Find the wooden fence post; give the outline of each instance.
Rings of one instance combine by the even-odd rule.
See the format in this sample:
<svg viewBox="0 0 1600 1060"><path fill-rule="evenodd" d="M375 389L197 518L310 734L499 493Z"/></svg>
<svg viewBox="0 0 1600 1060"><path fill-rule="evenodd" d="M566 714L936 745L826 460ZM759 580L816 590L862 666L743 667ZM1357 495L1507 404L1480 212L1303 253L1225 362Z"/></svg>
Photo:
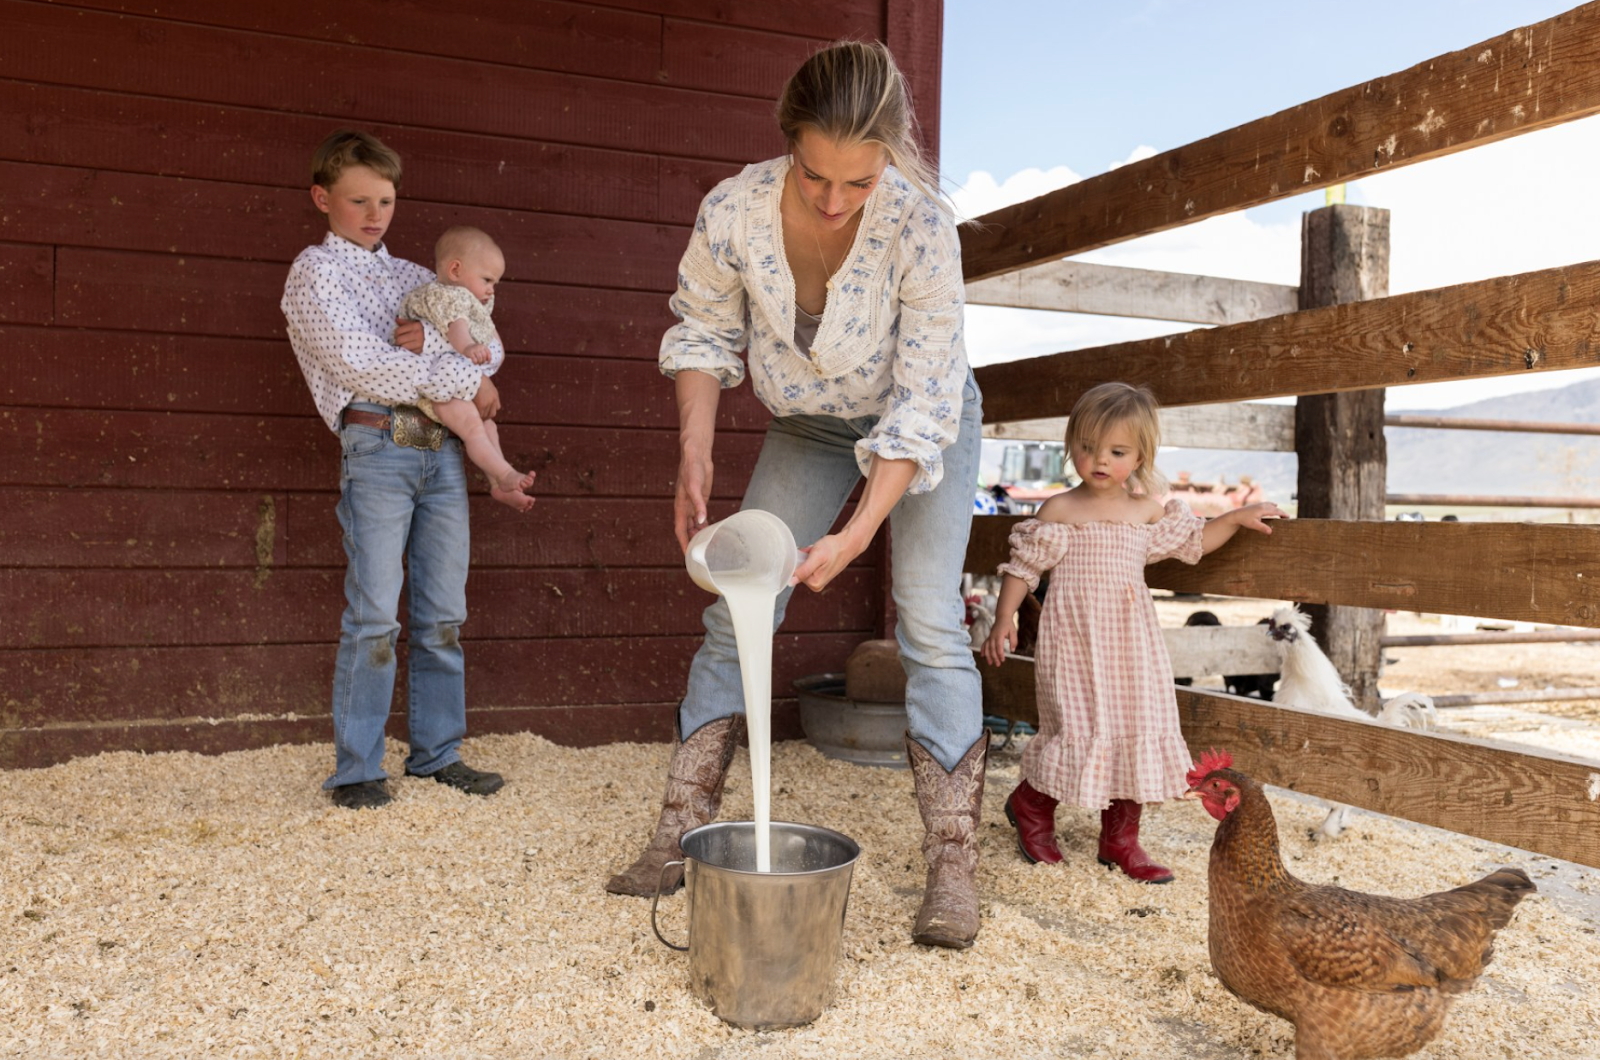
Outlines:
<svg viewBox="0 0 1600 1060"><path fill-rule="evenodd" d="M1384 433L1384 388L1298 398L1294 441L1298 459L1298 515L1308 518L1381 521L1385 518L1386 452ZM1301 310L1388 296L1389 248L1389 211L1350 205L1332 205L1303 214L1300 302ZM1313 618L1313 631L1334 665L1349 682L1356 705L1374 713L1380 704L1377 682L1385 620L1382 610L1313 604L1305 609Z"/></svg>

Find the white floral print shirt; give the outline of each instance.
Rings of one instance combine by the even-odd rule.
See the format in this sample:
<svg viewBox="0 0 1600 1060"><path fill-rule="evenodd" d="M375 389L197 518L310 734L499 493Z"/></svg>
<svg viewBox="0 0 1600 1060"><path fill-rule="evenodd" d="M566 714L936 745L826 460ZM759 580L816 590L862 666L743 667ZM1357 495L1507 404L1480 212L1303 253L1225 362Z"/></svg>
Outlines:
<svg viewBox="0 0 1600 1060"><path fill-rule="evenodd" d="M703 200L670 304L680 322L663 337L658 361L665 375L696 369L716 376L725 388L739 384L747 370L738 353L746 348L757 397L777 416L819 414L848 419L877 416L877 423L855 449L864 475L873 457L915 460L919 468L908 491L914 495L932 490L943 477L942 451L957 438L968 366L964 343L964 293L958 237L953 219L890 166L867 198L855 242L835 279L809 356L795 346L795 286L783 245L779 201L791 160L787 156L750 166L716 186Z"/></svg>
<svg viewBox="0 0 1600 1060"><path fill-rule="evenodd" d="M505 355L498 342L491 344L493 359L482 367L457 354L442 335L426 325L424 352L419 356L390 342L403 296L413 288L434 280L434 274L422 266L391 256L382 243L372 252L330 232L322 243L303 249L292 265L279 306L285 316L288 335L320 414L331 430L338 432L341 412L353 399L389 405L414 404L418 397L472 399L484 375L493 375Z"/></svg>

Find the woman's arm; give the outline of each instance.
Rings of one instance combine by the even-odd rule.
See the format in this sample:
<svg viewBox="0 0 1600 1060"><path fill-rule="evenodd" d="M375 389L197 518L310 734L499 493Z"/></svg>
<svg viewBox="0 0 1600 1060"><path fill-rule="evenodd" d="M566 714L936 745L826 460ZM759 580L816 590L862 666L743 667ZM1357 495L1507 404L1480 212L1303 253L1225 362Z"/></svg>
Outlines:
<svg viewBox="0 0 1600 1060"><path fill-rule="evenodd" d="M869 455L892 461L908 460L917 467L907 491L919 495L935 489L942 479L944 450L958 438L969 370L964 341L964 299L959 244L953 223L930 202L919 203L891 251L900 269L898 325L891 366L892 385L888 402L869 435L857 443L858 458L865 470Z"/></svg>
<svg viewBox="0 0 1600 1060"><path fill-rule="evenodd" d="M823 537L807 548L807 560L795 571L794 582L819 592L870 545L880 526L906 492L918 470L917 463L909 460L888 460L874 456L871 461L862 495L852 515L840 532Z"/></svg>
<svg viewBox="0 0 1600 1060"><path fill-rule="evenodd" d="M710 496L714 470L712 457L716 414L722 385L717 377L702 371L684 370L677 373L674 378L680 425L679 442L680 458L674 508L674 529L681 548L686 551L692 535L707 523L707 502Z"/></svg>

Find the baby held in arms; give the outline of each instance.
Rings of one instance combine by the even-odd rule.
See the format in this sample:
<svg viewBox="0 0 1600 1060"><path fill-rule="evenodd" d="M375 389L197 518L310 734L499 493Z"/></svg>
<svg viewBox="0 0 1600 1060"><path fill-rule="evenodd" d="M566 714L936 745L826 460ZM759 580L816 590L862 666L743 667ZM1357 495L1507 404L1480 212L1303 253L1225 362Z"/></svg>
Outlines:
<svg viewBox="0 0 1600 1060"><path fill-rule="evenodd" d="M487 344L497 338L492 315L494 289L505 271L503 253L489 236L477 228L459 226L448 229L436 243L436 280L408 292L399 311L404 318L428 322L440 331L459 355L479 365L489 365L493 353ZM459 436L469 458L489 478L493 498L523 513L532 507L535 499L526 493L536 474L519 472L503 457L495 422L483 419L471 400L429 400L417 401L423 412Z"/></svg>

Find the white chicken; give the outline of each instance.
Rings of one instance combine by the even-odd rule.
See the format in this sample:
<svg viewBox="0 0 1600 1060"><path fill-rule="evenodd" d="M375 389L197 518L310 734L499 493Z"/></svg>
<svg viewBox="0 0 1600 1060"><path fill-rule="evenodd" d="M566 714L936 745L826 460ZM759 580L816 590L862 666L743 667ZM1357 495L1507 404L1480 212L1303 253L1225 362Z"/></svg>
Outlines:
<svg viewBox="0 0 1600 1060"><path fill-rule="evenodd" d="M1267 634L1275 642L1282 660L1280 680L1272 702L1368 722L1376 721L1393 727L1429 730L1435 726L1437 715L1432 699L1419 693L1403 693L1386 701L1376 718L1355 706L1350 697L1350 689L1310 633L1311 618L1293 605L1287 605L1274 612L1266 628ZM1315 832L1316 837L1337 838L1346 824L1351 807L1332 803L1330 812Z"/></svg>

